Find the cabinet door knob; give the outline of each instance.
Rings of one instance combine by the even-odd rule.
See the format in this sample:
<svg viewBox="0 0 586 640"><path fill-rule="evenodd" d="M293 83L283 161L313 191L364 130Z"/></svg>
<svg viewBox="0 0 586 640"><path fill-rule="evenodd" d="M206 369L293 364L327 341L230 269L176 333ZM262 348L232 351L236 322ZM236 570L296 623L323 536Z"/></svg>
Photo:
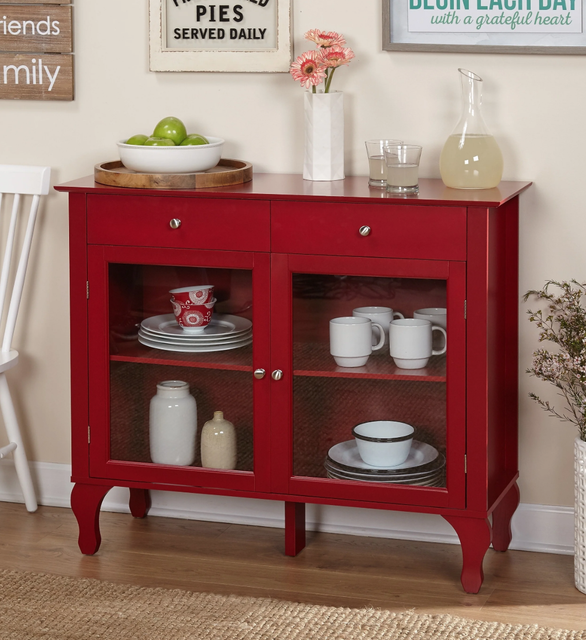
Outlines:
<svg viewBox="0 0 586 640"><path fill-rule="evenodd" d="M360 227L359 232L360 235L365 237L371 234L371 227L366 225L364 225Z"/></svg>
<svg viewBox="0 0 586 640"><path fill-rule="evenodd" d="M283 374L282 370L276 369L278 370L274 370L271 375L272 378L277 381L282 379L283 375Z"/></svg>
<svg viewBox="0 0 586 640"><path fill-rule="evenodd" d="M181 220L176 218L172 219L171 219L169 224L172 229L178 229L181 225Z"/></svg>
<svg viewBox="0 0 586 640"><path fill-rule="evenodd" d="M254 371L254 374L253 374L256 379L263 379L265 376L266 372L264 369L260 368Z"/></svg>

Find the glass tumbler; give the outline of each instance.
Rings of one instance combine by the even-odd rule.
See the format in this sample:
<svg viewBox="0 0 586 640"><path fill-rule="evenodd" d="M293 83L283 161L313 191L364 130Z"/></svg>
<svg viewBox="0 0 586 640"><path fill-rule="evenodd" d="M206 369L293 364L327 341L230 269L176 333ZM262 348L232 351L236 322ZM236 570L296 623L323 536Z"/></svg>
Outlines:
<svg viewBox="0 0 586 640"><path fill-rule="evenodd" d="M385 162L387 170L387 192L398 194L414 194L419 192L418 175L418 169L421 155L422 147L417 145L405 144L385 145Z"/></svg>
<svg viewBox="0 0 586 640"><path fill-rule="evenodd" d="M384 149L387 144L399 144L403 141L391 139L373 139L365 141L369 165L369 186L377 188L385 189L387 184L387 170L384 157Z"/></svg>

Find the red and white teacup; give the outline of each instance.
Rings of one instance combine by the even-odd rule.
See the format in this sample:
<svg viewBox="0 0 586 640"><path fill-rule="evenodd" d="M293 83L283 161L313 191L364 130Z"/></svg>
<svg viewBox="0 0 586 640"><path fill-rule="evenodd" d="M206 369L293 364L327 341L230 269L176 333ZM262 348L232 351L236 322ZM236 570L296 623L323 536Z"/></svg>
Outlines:
<svg viewBox="0 0 586 640"><path fill-rule="evenodd" d="M214 297L211 301L203 304L194 304L190 301L181 303L171 299L174 314L177 321L181 328L187 333L201 333L210 322L212 317L213 310L216 300Z"/></svg>
<svg viewBox="0 0 586 640"><path fill-rule="evenodd" d="M182 304L186 303L197 304L201 305L210 302L213 298L214 285L195 285L174 289L168 292L174 297L171 299Z"/></svg>

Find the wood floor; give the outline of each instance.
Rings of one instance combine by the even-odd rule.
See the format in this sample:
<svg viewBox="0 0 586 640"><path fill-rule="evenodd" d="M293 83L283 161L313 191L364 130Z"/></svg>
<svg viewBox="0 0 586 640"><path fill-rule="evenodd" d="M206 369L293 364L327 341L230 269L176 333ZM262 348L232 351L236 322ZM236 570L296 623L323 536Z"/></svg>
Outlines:
<svg viewBox="0 0 586 640"><path fill-rule="evenodd" d="M448 613L476 619L581 630L586 629L586 596L573 587L573 557L514 551L501 553L489 550L484 563L485 581L479 595L464 594L459 581L461 562L459 546L308 532L308 545L295 559L284 556L283 530L153 517L139 520L125 514L101 513L102 546L94 557L80 555L77 545L77 525L70 509L42 507L34 514L27 513L23 504L0 503L0 568L91 578L136 585L169 587L195 591L267 597L324 605L358 607L370 606L397 611L412 609L427 613Z"/></svg>

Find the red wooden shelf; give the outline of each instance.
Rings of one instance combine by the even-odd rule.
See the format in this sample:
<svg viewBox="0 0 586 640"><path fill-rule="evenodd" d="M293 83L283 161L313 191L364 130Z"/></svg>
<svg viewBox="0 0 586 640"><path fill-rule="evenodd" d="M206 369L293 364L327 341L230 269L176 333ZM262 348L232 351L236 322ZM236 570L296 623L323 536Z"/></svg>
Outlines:
<svg viewBox="0 0 586 640"><path fill-rule="evenodd" d="M369 358L365 366L353 368L339 367L330 353L327 345L322 344L294 343L293 373L295 376L372 379L406 381L431 382L446 382L446 360L444 356L432 356L426 368L413 370L401 369L395 365L391 357L386 353L373 353Z"/></svg>
<svg viewBox="0 0 586 640"><path fill-rule="evenodd" d="M110 355L110 360L116 362L126 362L198 368L250 372L252 371L252 345L231 350L206 353L185 353L160 350L148 347L136 341L130 341L126 343L116 343L116 353Z"/></svg>

